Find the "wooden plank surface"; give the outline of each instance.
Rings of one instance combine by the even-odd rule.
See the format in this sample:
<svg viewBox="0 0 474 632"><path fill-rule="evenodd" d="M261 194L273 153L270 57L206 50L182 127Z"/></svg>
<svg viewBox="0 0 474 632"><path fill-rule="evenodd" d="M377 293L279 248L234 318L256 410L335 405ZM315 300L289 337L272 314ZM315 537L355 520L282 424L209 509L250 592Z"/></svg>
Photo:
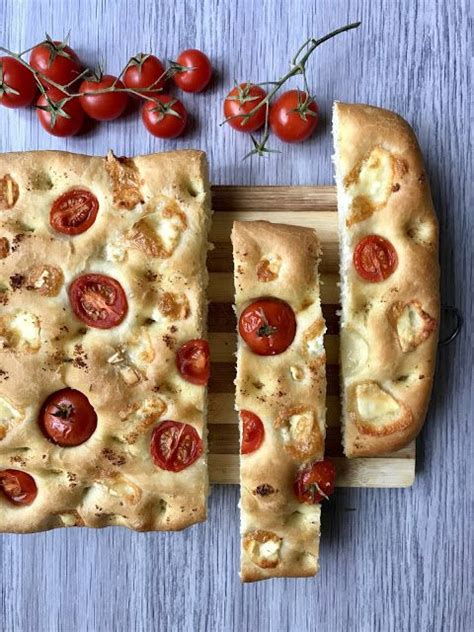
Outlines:
<svg viewBox="0 0 474 632"><path fill-rule="evenodd" d="M392 108L407 118L414 127L424 153L441 227L442 300L462 308L468 325L454 345L440 349L435 387L426 425L417 446L417 481L410 490L339 489L322 511L321 572L314 580L278 580L241 587L238 580L238 487L214 486L207 523L178 534L135 534L119 528L100 531L80 529L27 536L0 536L0 631L7 632L353 632L468 632L474 628L472 610L472 483L473 355L472 244L473 214L472 180L471 17L467 0L317 0L184 0L176 3L163 0L0 0L0 42L20 50L43 38L45 30L57 38L71 30L71 39L81 56L92 64L104 59L110 72L116 72L132 53L152 50L163 58L174 57L182 48L197 46L210 53L218 75L208 93L181 96L194 116L190 132L181 139L166 143L147 135L136 114L96 127L83 136L67 140L52 138L41 132L33 112L0 110L0 151L55 148L102 155L112 146L119 155L193 146L208 151L213 183L232 185L332 185L330 110L332 99L361 101ZM222 118L222 98L235 80L267 81L286 71L290 57L305 39L357 19L364 21L361 30L321 46L309 64L308 81L321 107L321 122L314 139L301 145L286 146L274 139L271 145L283 153L242 162L249 138L216 125Z"/></svg>

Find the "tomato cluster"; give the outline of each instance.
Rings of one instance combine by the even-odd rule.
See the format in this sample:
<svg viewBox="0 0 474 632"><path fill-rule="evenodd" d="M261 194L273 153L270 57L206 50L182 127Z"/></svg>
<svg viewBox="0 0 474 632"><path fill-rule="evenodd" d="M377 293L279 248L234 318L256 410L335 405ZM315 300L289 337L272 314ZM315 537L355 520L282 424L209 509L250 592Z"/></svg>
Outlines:
<svg viewBox="0 0 474 632"><path fill-rule="evenodd" d="M75 51L64 42L53 40L48 36L46 40L32 48L28 63L20 55L0 57L0 104L10 108L26 107L34 103L40 123L47 132L53 135L63 137L75 135L81 130L87 117L97 121L108 121L117 119L125 112L131 97L144 99L141 115L144 126L152 135L162 138L174 138L182 134L186 126L188 115L185 107L181 101L166 92L170 82L185 92L200 92L206 88L212 77L212 66L207 56L199 50L191 49L183 51L167 70L157 57L151 54L140 54L132 57L118 77L101 71L92 74L85 68Z"/></svg>

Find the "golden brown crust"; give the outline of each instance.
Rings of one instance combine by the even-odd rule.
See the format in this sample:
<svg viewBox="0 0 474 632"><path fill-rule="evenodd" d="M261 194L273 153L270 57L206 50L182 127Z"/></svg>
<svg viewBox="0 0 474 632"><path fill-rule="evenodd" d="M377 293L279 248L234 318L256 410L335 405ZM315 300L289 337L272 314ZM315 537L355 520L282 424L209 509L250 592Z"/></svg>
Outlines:
<svg viewBox="0 0 474 632"><path fill-rule="evenodd" d="M371 106L336 103L334 109L334 133L336 174L341 237L341 280L342 284L341 361L345 454L350 457L379 455L402 448L417 435L424 421L434 374L439 322L438 228L421 154L415 135L409 125L395 113ZM366 281L357 274L352 261L353 251L361 239L370 234L380 235L391 242L398 255L398 267L385 281L372 283ZM376 384L371 390L366 388L367 383ZM399 403L399 418L395 420L397 407Z"/></svg>
<svg viewBox="0 0 474 632"><path fill-rule="evenodd" d="M107 159L60 152L31 152L0 155L0 181L7 175L18 187L18 200L0 213L0 238L8 242L8 250L0 262L0 469L12 468L25 470L35 478L39 494L31 506L15 507L0 494L0 531L33 531L75 525L98 527L119 525L138 530L177 530L206 519L207 468L205 455L179 474L159 469L151 460L149 446L151 433L159 419L172 419L192 424L206 444L205 411L206 389L183 381L176 368L175 351L184 341L205 336L205 304L207 235L210 209L205 154L196 150L141 156L118 163L111 154ZM61 448L49 442L38 427L37 414L47 395L68 385L85 393L98 414L98 428L87 442L74 448ZM85 272L99 272L116 278L125 290L130 307L121 325L108 330L88 328L71 313L67 290L73 278ZM71 237L57 234L49 225L49 212L54 199L75 186L91 190L100 202L96 223L84 233ZM153 257L126 242L130 229L145 217L155 235L166 243L167 258ZM25 312L33 330L27 338L12 328L12 318ZM186 227L180 231L169 218L169 208L178 209L186 219ZM1 199L13 200L8 191Z"/></svg>
<svg viewBox="0 0 474 632"><path fill-rule="evenodd" d="M317 267L320 254L319 242L313 230L260 221L255 222L235 222L232 233L237 315L251 302L260 297L274 297L287 301L295 312L297 324L295 340L285 352L274 356L258 356L252 353L245 343L239 342L237 363L236 404L238 410L249 410L261 418L265 431L264 441L257 450L241 457L241 523L242 541L241 580L247 582L274 577L315 575L318 566L319 526L320 506L300 504L292 491L297 468L308 461L322 459L325 430L325 356L323 342L325 327L320 305Z"/></svg>

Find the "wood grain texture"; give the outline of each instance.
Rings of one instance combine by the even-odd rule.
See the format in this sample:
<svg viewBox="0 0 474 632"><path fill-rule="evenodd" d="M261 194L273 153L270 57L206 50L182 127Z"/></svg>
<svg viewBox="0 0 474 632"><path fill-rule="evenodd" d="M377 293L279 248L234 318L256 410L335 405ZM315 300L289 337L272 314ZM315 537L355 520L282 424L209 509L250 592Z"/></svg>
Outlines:
<svg viewBox="0 0 474 632"><path fill-rule="evenodd" d="M135 534L117 528L105 531L78 530L0 538L0 630L7 632L217 632L222 630L269 632L468 632L474 628L472 605L472 483L473 353L472 244L473 214L470 62L472 58L468 2L439 0L292 0L192 0L178 3L161 0L0 0L0 41L16 49L29 47L47 31L58 37L72 29L72 43L90 64L105 59L109 71L117 72L130 54L149 49L169 58L185 47L200 46L212 56L218 76L208 94L183 97L195 117L188 136L166 145L146 135L136 115L97 128L82 137L64 141L44 135L31 112L0 112L0 151L49 148L102 154L111 146L120 154L155 151L170 147L196 146L208 151L214 184L332 184L330 106L334 98L382 105L398 111L413 124L423 148L441 226L442 293L445 302L463 308L467 325L454 345L440 349L436 383L428 420L418 445L417 483L408 490L339 489L323 511L320 575L310 580L279 580L241 587L238 580L238 488L217 486L210 497L209 522L178 534ZM223 94L235 79L265 81L286 70L289 57L309 35L319 35L356 18L363 21L362 29L323 46L309 64L309 82L322 108L322 121L314 140L301 146L272 145L284 153L263 160L241 161L249 139L218 126Z"/></svg>

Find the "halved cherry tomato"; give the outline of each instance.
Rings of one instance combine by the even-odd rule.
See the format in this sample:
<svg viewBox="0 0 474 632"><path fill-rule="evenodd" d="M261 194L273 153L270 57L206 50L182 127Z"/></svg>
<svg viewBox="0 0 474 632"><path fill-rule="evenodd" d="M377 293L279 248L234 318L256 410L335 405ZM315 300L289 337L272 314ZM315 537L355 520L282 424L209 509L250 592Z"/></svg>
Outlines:
<svg viewBox="0 0 474 632"><path fill-rule="evenodd" d="M294 313L289 304L279 299L273 298L261 298L248 305L241 314L239 321L239 333L243 339L254 353L258 355L276 355L282 353L291 345L296 333L296 321Z"/></svg>
<svg viewBox="0 0 474 632"><path fill-rule="evenodd" d="M81 106L88 116L95 120L102 121L107 121L114 120L121 116L127 106L128 100L128 94L125 92L114 91L106 92L101 92L97 94L89 94L111 88L124 89L124 84L118 78L112 75L102 75L98 77L93 77L83 81L78 89L81 94L79 98Z"/></svg>
<svg viewBox="0 0 474 632"><path fill-rule="evenodd" d="M76 316L88 326L103 329L108 329L119 325L126 316L128 309L128 303L124 290L118 281L111 277L100 274L86 274L75 279L69 287L69 297L71 306Z"/></svg>
<svg viewBox="0 0 474 632"><path fill-rule="evenodd" d="M193 464L203 454L203 443L196 430L190 425L175 421L167 420L160 423L153 431L151 438L150 448L152 459L156 466L168 471L179 472Z"/></svg>
<svg viewBox="0 0 474 632"><path fill-rule="evenodd" d="M15 58L9 57L0 57L0 104L9 108L18 108L30 105L36 95L37 89L37 84L31 71Z"/></svg>
<svg viewBox="0 0 474 632"><path fill-rule="evenodd" d="M391 243L386 239L378 235L368 235L359 242L354 251L353 258L353 262L358 274L364 279L371 282L379 282L385 280L393 273L397 266L398 262L398 257L395 249Z"/></svg>
<svg viewBox="0 0 474 632"><path fill-rule="evenodd" d="M210 374L210 363L209 358L210 354L208 341L201 339L193 339L183 344L178 350L176 356L176 361L178 370L182 377L189 382L199 385L207 385Z"/></svg>
<svg viewBox="0 0 474 632"><path fill-rule="evenodd" d="M310 137L316 128L319 118L319 111L317 103L303 91L297 90L290 90L282 94L271 106L269 120L272 131L282 140L290 143L301 142Z"/></svg>
<svg viewBox="0 0 474 632"><path fill-rule="evenodd" d="M224 114L226 121L233 129L243 132L253 132L261 128L264 124L265 120L266 108L262 107L254 114L247 118L244 117L266 97L266 92L259 86L248 83L243 83L231 89L224 102Z"/></svg>
<svg viewBox="0 0 474 632"><path fill-rule="evenodd" d="M245 410L240 410L240 417L242 424L241 454L248 454L257 450L263 442L264 436L264 427L260 418L252 412Z"/></svg>
<svg viewBox="0 0 474 632"><path fill-rule="evenodd" d="M47 78L63 86L70 83L77 78L81 71L81 63L76 53L64 42L54 41L49 39L39 44L33 48L30 57L30 65L36 70L42 73ZM45 79L40 78L41 83L46 87L51 86Z"/></svg>
<svg viewBox="0 0 474 632"><path fill-rule="evenodd" d="M178 87L183 91L193 93L200 92L206 88L210 81L212 74L212 67L209 59L202 51L195 49L188 49L180 53L175 63L174 61L172 66L177 72L172 75L173 80Z"/></svg>
<svg viewBox="0 0 474 632"><path fill-rule="evenodd" d="M294 484L294 492L300 503L316 504L333 493L335 485L336 470L332 462L327 459L310 464L302 466L297 472Z"/></svg>
<svg viewBox="0 0 474 632"><path fill-rule="evenodd" d="M40 411L39 422L42 431L49 440L63 447L77 446L87 441L94 432L97 426L97 416L87 397L80 391L69 388L65 388L53 393L45 400Z"/></svg>
<svg viewBox="0 0 474 632"><path fill-rule="evenodd" d="M168 95L163 95L156 96L154 101L146 101L142 109L142 120L147 130L153 135L160 138L176 138L182 134L186 126L188 114L183 104L177 99Z"/></svg>
<svg viewBox="0 0 474 632"><path fill-rule="evenodd" d="M65 388L51 394L45 401L42 406L39 417L39 424L42 431L50 441L63 447L68 447L80 445L89 439L96 429L97 425L97 416L95 411L88 399L82 392L69 388Z"/></svg>
<svg viewBox="0 0 474 632"><path fill-rule="evenodd" d="M0 489L8 500L13 503L19 505L29 505L34 501L37 495L37 487L35 481L32 476L23 471L12 469L0 470Z"/></svg>
<svg viewBox="0 0 474 632"><path fill-rule="evenodd" d="M72 136L78 133L81 128L84 121L85 115L78 98L74 98L63 104L63 101L68 95L54 87L47 90L47 96L51 100L53 105L49 103L44 95L40 96L36 104L38 118L43 128L49 133L55 136L62 137Z"/></svg>
<svg viewBox="0 0 474 632"><path fill-rule="evenodd" d="M126 70L123 76L123 82L125 86L131 89L146 89L152 87L157 92L146 92L147 96L155 96L164 88L166 81L166 72L164 67L160 60L154 55L141 53L132 58L129 62Z"/></svg>
<svg viewBox="0 0 474 632"><path fill-rule="evenodd" d="M99 209L99 204L95 195L91 192L84 189L73 189L66 192L56 199L51 207L50 216L50 223L53 229L63 234L76 235L84 232L91 227L95 220Z"/></svg>

